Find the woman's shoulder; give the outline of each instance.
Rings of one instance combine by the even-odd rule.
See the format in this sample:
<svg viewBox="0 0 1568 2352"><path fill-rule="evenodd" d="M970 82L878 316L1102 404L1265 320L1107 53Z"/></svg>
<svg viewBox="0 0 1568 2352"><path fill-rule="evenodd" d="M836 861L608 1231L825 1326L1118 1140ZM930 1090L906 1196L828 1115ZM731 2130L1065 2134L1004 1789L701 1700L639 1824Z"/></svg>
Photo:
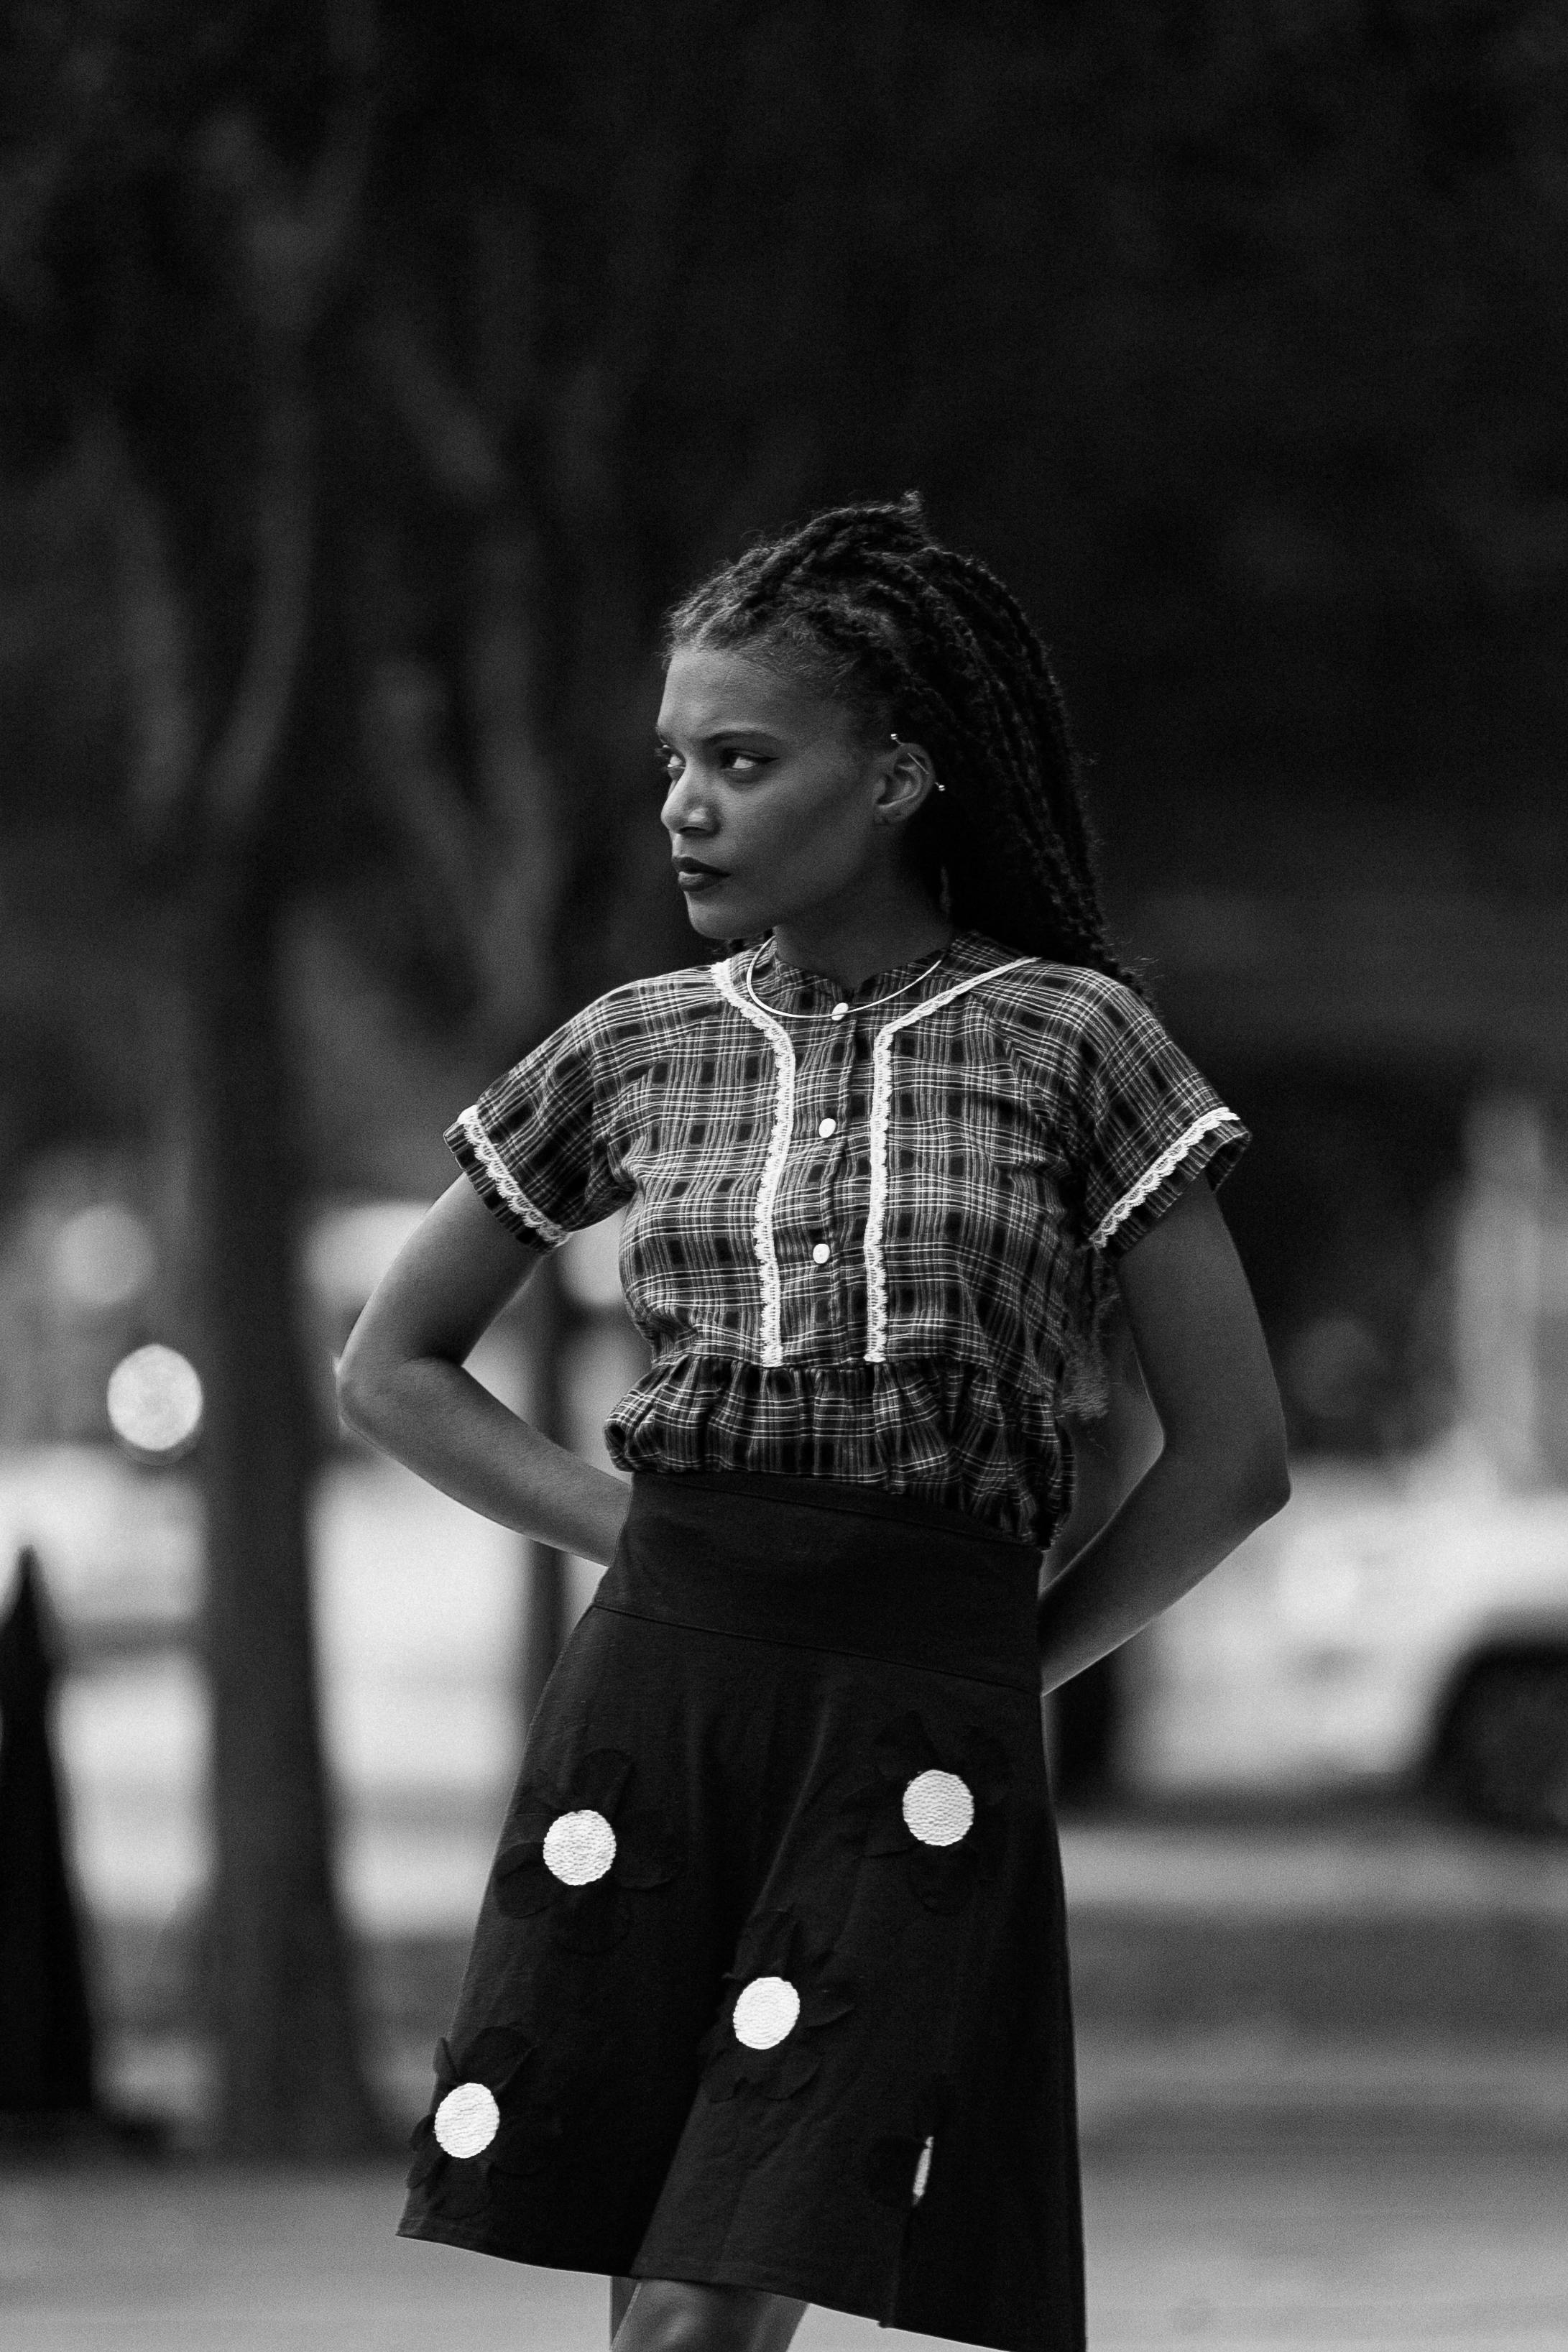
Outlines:
<svg viewBox="0 0 1568 2352"><path fill-rule="evenodd" d="M583 1004L493 1080L487 1093L495 1096L518 1087L533 1088L549 1074L552 1080L591 1088L607 1081L618 1081L643 1066L649 1055L663 1052L700 1024L704 1012L721 1003L709 966L693 966L619 984Z"/></svg>
<svg viewBox="0 0 1568 2352"><path fill-rule="evenodd" d="M1142 1000L1126 982L1095 967L1070 964L1032 955L1024 955L982 933L965 935L977 970L985 972L984 985L976 992L992 1010L1022 1034L1063 1043L1089 1033L1152 1018Z"/></svg>
<svg viewBox="0 0 1568 2352"><path fill-rule="evenodd" d="M721 1001L711 964L698 964L620 983L590 1002L566 1024L596 1033L621 1034L640 1029L651 1032L689 1023L694 1015L720 1006Z"/></svg>

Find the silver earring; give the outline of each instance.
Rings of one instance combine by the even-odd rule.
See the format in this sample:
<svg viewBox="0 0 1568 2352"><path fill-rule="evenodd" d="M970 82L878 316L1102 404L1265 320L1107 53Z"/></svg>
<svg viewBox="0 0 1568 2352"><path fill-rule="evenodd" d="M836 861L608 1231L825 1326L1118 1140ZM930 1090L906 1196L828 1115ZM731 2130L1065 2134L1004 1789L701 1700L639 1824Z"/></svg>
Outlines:
<svg viewBox="0 0 1568 2352"><path fill-rule="evenodd" d="M940 779L933 774L932 782L935 790L939 793L945 793L945 787ZM902 740L896 731L890 731L890 740L895 743L902 747Z"/></svg>

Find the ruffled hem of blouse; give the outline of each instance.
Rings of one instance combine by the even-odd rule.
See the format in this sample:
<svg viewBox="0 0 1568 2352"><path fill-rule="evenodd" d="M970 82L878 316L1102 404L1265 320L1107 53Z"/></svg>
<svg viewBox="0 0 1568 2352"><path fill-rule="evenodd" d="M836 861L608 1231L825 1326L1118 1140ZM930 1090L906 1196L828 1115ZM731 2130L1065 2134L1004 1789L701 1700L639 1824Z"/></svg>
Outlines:
<svg viewBox="0 0 1568 2352"><path fill-rule="evenodd" d="M1005 1399L990 1368L947 1360L900 1358L876 1363L763 1365L692 1353L647 1373L616 1405L605 1432L612 1459L624 1471L762 1471L863 1483L964 1511L1005 1535L1044 1545L1067 1507L1068 1465L1045 1400Z"/></svg>

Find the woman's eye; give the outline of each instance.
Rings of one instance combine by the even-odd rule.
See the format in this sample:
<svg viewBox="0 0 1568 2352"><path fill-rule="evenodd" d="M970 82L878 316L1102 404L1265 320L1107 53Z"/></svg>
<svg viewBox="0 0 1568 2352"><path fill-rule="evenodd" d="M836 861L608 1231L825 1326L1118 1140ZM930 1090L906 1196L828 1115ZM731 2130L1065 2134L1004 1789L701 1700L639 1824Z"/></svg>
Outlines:
<svg viewBox="0 0 1568 2352"><path fill-rule="evenodd" d="M744 781L769 765L766 756L749 753L738 749L725 748L717 751L716 763L721 772ZM656 765L668 782L672 784L685 772L685 758L672 748L656 747L654 756Z"/></svg>

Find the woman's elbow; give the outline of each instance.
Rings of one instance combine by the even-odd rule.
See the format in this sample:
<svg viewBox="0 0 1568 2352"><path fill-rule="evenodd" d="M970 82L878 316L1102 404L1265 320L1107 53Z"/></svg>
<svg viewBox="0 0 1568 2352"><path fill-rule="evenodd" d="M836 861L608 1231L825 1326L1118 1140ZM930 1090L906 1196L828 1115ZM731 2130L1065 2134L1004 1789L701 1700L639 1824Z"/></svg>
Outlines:
<svg viewBox="0 0 1568 2352"><path fill-rule="evenodd" d="M1282 1448L1258 1474L1254 1498L1258 1524L1277 1515L1286 1507L1291 1497L1292 1485L1288 1461Z"/></svg>
<svg viewBox="0 0 1568 2352"><path fill-rule="evenodd" d="M1262 1429L1248 1433L1212 1428L1167 1440L1167 1450L1186 1461L1190 1475L1207 1492L1215 1507L1238 1532L1237 1539L1280 1512L1290 1498L1291 1484L1282 1430Z"/></svg>
<svg viewBox="0 0 1568 2352"><path fill-rule="evenodd" d="M353 1334L336 1365L335 1387L338 1413L344 1426L356 1434L374 1441L384 1421L387 1390L384 1368L378 1365L374 1352L357 1343Z"/></svg>
<svg viewBox="0 0 1568 2352"><path fill-rule="evenodd" d="M1263 1432L1239 1454L1236 1465L1237 1501L1253 1527L1263 1523L1279 1513L1290 1499L1292 1488L1287 1451L1282 1430Z"/></svg>

